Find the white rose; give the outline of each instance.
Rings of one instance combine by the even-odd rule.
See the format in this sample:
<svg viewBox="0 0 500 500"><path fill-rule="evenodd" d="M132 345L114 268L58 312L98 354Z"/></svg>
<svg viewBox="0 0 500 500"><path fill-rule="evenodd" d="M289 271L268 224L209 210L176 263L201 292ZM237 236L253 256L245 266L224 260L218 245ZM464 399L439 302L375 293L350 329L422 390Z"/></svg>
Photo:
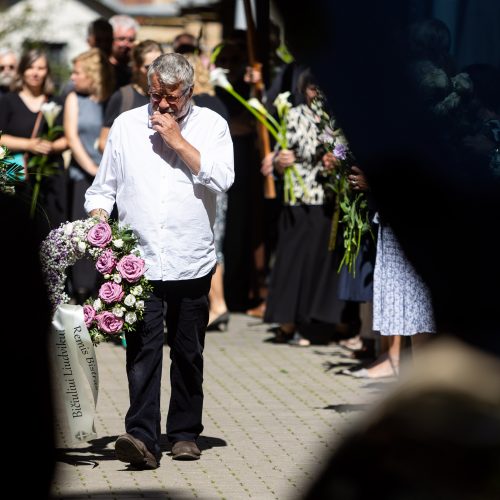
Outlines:
<svg viewBox="0 0 500 500"><path fill-rule="evenodd" d="M121 306L117 305L113 307L112 312L115 316L120 317L124 316L123 315L123 311Z"/></svg>
<svg viewBox="0 0 500 500"><path fill-rule="evenodd" d="M93 308L97 311L99 311L101 310L103 306L102 302L100 298L99 298L95 300L93 304Z"/></svg>
<svg viewBox="0 0 500 500"><path fill-rule="evenodd" d="M125 297L124 302L124 304L127 306L133 306L136 301L135 295L129 294Z"/></svg>
<svg viewBox="0 0 500 500"><path fill-rule="evenodd" d="M142 286L140 285L136 285L138 286L133 287L131 291L132 294L138 296L142 294L143 292Z"/></svg>
<svg viewBox="0 0 500 500"><path fill-rule="evenodd" d="M137 310L143 310L144 308L144 301L142 300L138 300L135 305Z"/></svg>
<svg viewBox="0 0 500 500"><path fill-rule="evenodd" d="M137 321L137 317L135 312L127 312L125 315L125 322L129 324L132 324L136 322Z"/></svg>
<svg viewBox="0 0 500 500"><path fill-rule="evenodd" d="M112 243L116 248L122 248L124 244L123 240L121 239L115 239L117 240L113 240Z"/></svg>
<svg viewBox="0 0 500 500"><path fill-rule="evenodd" d="M113 281L118 284L122 282L122 278L120 274L117 273L113 275Z"/></svg>
<svg viewBox="0 0 500 500"><path fill-rule="evenodd" d="M78 248L81 252L85 252L87 247L87 244L85 242L81 241L79 242L78 243Z"/></svg>

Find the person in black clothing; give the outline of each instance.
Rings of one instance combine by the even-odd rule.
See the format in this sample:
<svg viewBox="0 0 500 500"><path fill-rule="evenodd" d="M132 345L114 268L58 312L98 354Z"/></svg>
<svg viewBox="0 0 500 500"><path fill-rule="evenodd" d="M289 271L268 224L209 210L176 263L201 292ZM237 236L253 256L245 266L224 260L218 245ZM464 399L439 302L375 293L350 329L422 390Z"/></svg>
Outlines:
<svg viewBox="0 0 500 500"><path fill-rule="evenodd" d="M38 217L39 223L43 225L47 234L53 228L67 220L66 191L66 177L61 154L67 147L67 142L64 136L52 141L46 139L42 137L48 130L47 122L42 116L41 108L44 103L51 101L61 104L59 98L54 96L54 85L51 77L50 68L46 54L38 49L33 49L24 53L20 60L16 77L12 87L13 91L6 94L2 97L2 103L0 107L0 128L2 132L1 143L15 154L17 163L27 165L31 157L39 155L50 155L50 160L58 165L59 170L58 174L43 178L40 189ZM29 183L18 188L18 193L30 202L30 186L34 179L31 175ZM56 124L62 124L62 111L56 118Z"/></svg>
<svg viewBox="0 0 500 500"><path fill-rule="evenodd" d="M116 89L129 84L132 78L132 69L130 63L131 54L137 35L139 29L139 25L135 19L127 15L115 15L110 18L109 21L113 28L113 37L112 52L110 60L114 67L115 71L115 79Z"/></svg>
<svg viewBox="0 0 500 500"><path fill-rule="evenodd" d="M132 83L126 85L115 91L109 100L106 108L103 125L99 139L99 150L103 152L110 129L116 117L123 112L143 105L149 103L147 76L147 71L151 63L164 52L159 43L152 40L144 40L134 47L132 54Z"/></svg>

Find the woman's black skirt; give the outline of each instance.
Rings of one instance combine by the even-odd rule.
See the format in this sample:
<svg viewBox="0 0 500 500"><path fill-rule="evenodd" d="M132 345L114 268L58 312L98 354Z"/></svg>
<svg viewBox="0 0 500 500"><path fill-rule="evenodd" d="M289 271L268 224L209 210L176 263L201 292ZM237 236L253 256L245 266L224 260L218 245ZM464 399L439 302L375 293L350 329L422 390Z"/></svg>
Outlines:
<svg viewBox="0 0 500 500"><path fill-rule="evenodd" d="M339 322L344 303L338 299L338 284L339 276L337 271L340 260L337 252L329 252L328 246L333 210L332 206L300 205L302 206L284 207L280 216L278 241L275 260L272 270L265 317L265 322L305 324L320 322L334 324Z"/></svg>

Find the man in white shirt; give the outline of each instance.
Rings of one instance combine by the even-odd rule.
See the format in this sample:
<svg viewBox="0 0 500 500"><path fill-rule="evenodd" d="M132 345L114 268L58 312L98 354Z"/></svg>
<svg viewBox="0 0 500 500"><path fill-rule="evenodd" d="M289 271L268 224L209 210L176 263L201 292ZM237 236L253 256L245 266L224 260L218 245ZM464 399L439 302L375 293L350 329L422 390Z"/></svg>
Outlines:
<svg viewBox="0 0 500 500"><path fill-rule="evenodd" d="M116 201L120 223L129 225L139 237L141 253L146 263L146 275L153 287L153 292L146 302L144 320L135 333L127 333L127 373L129 384L130 406L125 419L126 433L118 438L115 444L117 458L138 468L158 468L160 457L160 386L164 337L163 322L166 308L167 337L171 360L171 396L167 420L167 436L172 445L172 458L182 460L197 460L201 453L195 442L202 431L203 377L203 352L205 332L208 320L208 296L212 272L216 263L213 229L217 193L228 190L234 180L233 150L227 122L208 108L200 108L192 104L193 68L181 54L160 55L148 69L150 104L122 113L112 126L96 178L86 194L85 208L90 215L106 219Z"/></svg>

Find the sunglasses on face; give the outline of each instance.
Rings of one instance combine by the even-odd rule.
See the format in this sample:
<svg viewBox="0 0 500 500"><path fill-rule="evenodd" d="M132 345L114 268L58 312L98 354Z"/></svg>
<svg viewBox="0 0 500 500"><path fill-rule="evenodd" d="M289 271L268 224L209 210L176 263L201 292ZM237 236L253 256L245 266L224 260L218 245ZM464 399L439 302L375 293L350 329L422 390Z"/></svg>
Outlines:
<svg viewBox="0 0 500 500"><path fill-rule="evenodd" d="M124 42L127 41L131 43L135 42L136 38L134 37L129 37L122 36L118 37L114 37L114 41Z"/></svg>

